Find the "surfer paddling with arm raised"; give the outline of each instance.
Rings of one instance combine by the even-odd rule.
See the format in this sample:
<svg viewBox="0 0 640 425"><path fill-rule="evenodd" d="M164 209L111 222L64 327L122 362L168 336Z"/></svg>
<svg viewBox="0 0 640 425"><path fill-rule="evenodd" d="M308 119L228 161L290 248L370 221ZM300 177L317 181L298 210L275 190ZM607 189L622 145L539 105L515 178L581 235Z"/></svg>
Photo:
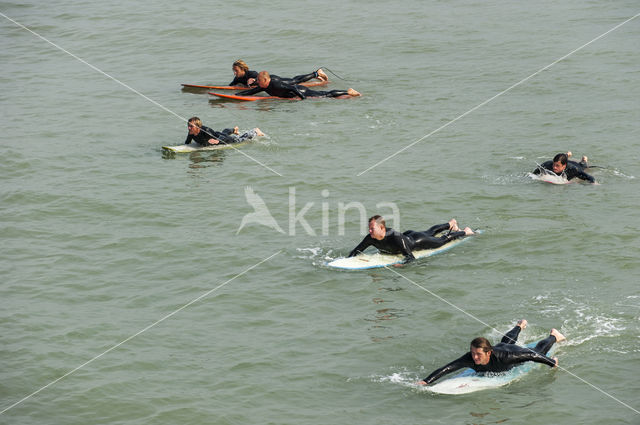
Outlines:
<svg viewBox="0 0 640 425"><path fill-rule="evenodd" d="M235 94L239 96L249 96L264 91L270 95L282 98L297 98L304 99L307 97L319 97L360 96L360 93L351 88L347 90L316 91L295 83L288 82L276 76L272 76L266 71L262 71L257 75L258 86Z"/></svg>
<svg viewBox="0 0 640 425"><path fill-rule="evenodd" d="M228 85L233 86L243 85L241 86L254 86L257 80L258 72L250 70L247 64L243 60L239 59L233 63L232 68L235 79ZM323 82L327 82L328 78L321 68L316 71L308 74L299 75L292 78L280 78L285 82L293 84L299 84L315 78Z"/></svg>
<svg viewBox="0 0 640 425"><path fill-rule="evenodd" d="M417 382L418 385L428 385L445 375L463 368L470 368L478 372L504 372L524 362L531 361L554 367L558 366L558 358L547 358L546 354L556 342L560 342L566 339L557 329L551 329L549 336L541 341L532 349L515 345L520 331L527 327L527 321L523 319L517 322L516 326L503 337L500 343L492 347L489 341L482 337L475 338L471 343L469 352L448 364L436 370L423 380Z"/></svg>
<svg viewBox="0 0 640 425"><path fill-rule="evenodd" d="M372 245L384 254L403 254L405 263L415 260L412 251L423 249L432 249L437 248L453 240L475 234L469 227L460 230L456 220L452 219L447 223L435 225L423 232L413 231L409 230L401 233L391 228L387 228L385 221L380 215L374 215L368 219L369 227L369 233L362 241L359 245L352 250L348 257L356 256ZM434 236L447 230L447 234L440 236Z"/></svg>
<svg viewBox="0 0 640 425"><path fill-rule="evenodd" d="M583 156L581 162L571 161L568 159L571 155L571 151L567 153L558 153L554 158L539 165L531 174L539 175L542 172L552 172L556 175L560 176L564 175L569 181L576 177L589 182L593 184L597 184L595 178L583 171L588 168L587 157Z"/></svg>
<svg viewBox="0 0 640 425"><path fill-rule="evenodd" d="M264 136L264 134L259 128L255 128L240 135L239 130L237 126L232 129L224 129L221 133L203 125L199 117L193 117L188 120L188 134L184 143L188 145L191 141L195 141L198 145L203 146L222 144L231 144L240 142L251 139L257 136Z"/></svg>

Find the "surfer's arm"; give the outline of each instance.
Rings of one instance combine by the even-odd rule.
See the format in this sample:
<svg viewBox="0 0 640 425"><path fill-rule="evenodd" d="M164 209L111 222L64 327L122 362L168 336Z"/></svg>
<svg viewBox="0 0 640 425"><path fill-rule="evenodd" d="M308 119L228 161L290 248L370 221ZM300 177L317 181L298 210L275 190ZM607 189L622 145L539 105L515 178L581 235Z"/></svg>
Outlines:
<svg viewBox="0 0 640 425"><path fill-rule="evenodd" d="M580 179L588 181L591 183L596 183L594 177L588 174L583 171L578 171L576 175L576 177L580 178Z"/></svg>
<svg viewBox="0 0 640 425"><path fill-rule="evenodd" d="M427 377L423 381L428 385L445 375L466 367L470 367L474 364L469 352L461 357L438 369L433 372Z"/></svg>
<svg viewBox="0 0 640 425"><path fill-rule="evenodd" d="M218 133L216 136L216 140L217 139L219 143L225 144L229 144L236 143L238 139L235 139L233 135L229 134L222 133Z"/></svg>
<svg viewBox="0 0 640 425"><path fill-rule="evenodd" d="M352 257L357 255L364 251L364 250L372 244L370 235L367 235L358 246L357 246L352 250L348 256L348 257Z"/></svg>
<svg viewBox="0 0 640 425"><path fill-rule="evenodd" d="M185 144L190 144L190 143L193 138L194 137L190 134L188 134L186 139L184 143Z"/></svg>
<svg viewBox="0 0 640 425"><path fill-rule="evenodd" d="M244 96L248 96L256 94L264 90L259 86L253 88L239 92L236 93L236 95Z"/></svg>
<svg viewBox="0 0 640 425"><path fill-rule="evenodd" d="M538 174L541 174L542 170L545 170L552 171L552 166L553 162L551 161L546 161L541 164L537 165L539 166L531 173L536 175Z"/></svg>
<svg viewBox="0 0 640 425"><path fill-rule="evenodd" d="M396 233L395 241L398 246L401 253L404 256L403 263L406 264L416 259L412 253L412 249L409 246L408 241L406 236L400 233Z"/></svg>
<svg viewBox="0 0 640 425"><path fill-rule="evenodd" d="M298 97L300 97L303 101L306 97L305 96L296 85L292 85L291 91Z"/></svg>

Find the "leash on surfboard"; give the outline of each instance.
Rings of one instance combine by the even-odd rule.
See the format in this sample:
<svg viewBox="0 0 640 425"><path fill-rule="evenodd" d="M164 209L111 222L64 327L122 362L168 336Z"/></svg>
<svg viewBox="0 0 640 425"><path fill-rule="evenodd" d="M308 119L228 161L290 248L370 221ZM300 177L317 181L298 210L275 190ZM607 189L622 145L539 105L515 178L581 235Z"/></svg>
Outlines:
<svg viewBox="0 0 640 425"><path fill-rule="evenodd" d="M329 72L335 76L337 78L344 81L360 82L362 80L358 80L346 79L340 76L333 71L327 67L322 66L321 68Z"/></svg>

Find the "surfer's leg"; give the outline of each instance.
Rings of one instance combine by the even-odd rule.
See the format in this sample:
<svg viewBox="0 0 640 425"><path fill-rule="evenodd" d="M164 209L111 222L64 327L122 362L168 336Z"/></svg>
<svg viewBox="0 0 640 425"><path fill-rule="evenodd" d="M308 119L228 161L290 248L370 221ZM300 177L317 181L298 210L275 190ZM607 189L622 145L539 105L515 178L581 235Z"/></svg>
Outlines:
<svg viewBox="0 0 640 425"><path fill-rule="evenodd" d="M314 78L320 78L319 73L313 72L312 73L295 76L291 78L291 82L294 84L299 84L299 83L308 81Z"/></svg>
<svg viewBox="0 0 640 425"><path fill-rule="evenodd" d="M315 77L319 79L322 81L328 81L328 77L321 68L316 71L317 77Z"/></svg>
<svg viewBox="0 0 640 425"><path fill-rule="evenodd" d="M323 91L307 89L304 91L300 89L306 97L329 97L352 96L360 96L360 93L351 88L347 90L339 90Z"/></svg>
<svg viewBox="0 0 640 425"><path fill-rule="evenodd" d="M414 243L414 250L423 249L433 249L438 248L455 238L458 233L465 234L460 232L453 234L436 237L426 232L411 232L409 236L413 239Z"/></svg>
<svg viewBox="0 0 640 425"><path fill-rule="evenodd" d="M258 133L259 130L260 129L256 128L245 132L241 135L238 138L239 143L243 141L252 139L258 136L263 134L262 132Z"/></svg>
<svg viewBox="0 0 640 425"><path fill-rule="evenodd" d="M457 228L457 222L455 222L455 218L451 220L455 223L451 224L451 221L447 223L439 224L433 226L421 233L424 233L428 235L433 236L437 234L446 230L459 231L459 228Z"/></svg>
<svg viewBox="0 0 640 425"><path fill-rule="evenodd" d="M526 328L528 322L524 319L519 320L514 328L505 334L500 343L509 344L516 344L519 334L522 330Z"/></svg>
<svg viewBox="0 0 640 425"><path fill-rule="evenodd" d="M555 329L552 329L549 336L539 342L533 349L533 351L537 352L544 355L550 350L554 343L562 341L566 339L562 334Z"/></svg>

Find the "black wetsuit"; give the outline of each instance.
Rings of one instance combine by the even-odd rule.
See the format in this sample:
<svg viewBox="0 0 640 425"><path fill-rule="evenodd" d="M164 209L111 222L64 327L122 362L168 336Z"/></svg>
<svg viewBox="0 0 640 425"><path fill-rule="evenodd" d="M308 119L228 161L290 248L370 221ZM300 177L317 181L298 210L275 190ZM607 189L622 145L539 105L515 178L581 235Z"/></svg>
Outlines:
<svg viewBox="0 0 640 425"><path fill-rule="evenodd" d="M335 97L349 94L344 90L320 91L316 91L295 83L291 83L276 76L271 76L271 80L268 86L264 89L258 86L254 88L236 93L237 95L248 96L264 91L271 96L275 96L283 98L293 98L298 97L303 100L307 97Z"/></svg>
<svg viewBox="0 0 640 425"><path fill-rule="evenodd" d="M313 72L308 74L299 75L292 78L286 78L280 77L276 75L271 75L271 78L277 77L282 81L291 84L299 84L310 80L314 78L318 78L317 70ZM258 72L249 70L245 73L243 77L235 77L233 81L228 85L233 86L240 85L249 86L248 79L252 78L257 81ZM253 85L255 86L258 82L254 82Z"/></svg>
<svg viewBox="0 0 640 425"><path fill-rule="evenodd" d="M253 79L257 79L258 72L249 70L247 71L246 71L242 77L235 77L233 81L228 85L233 86L237 86L239 85L248 86L248 79L253 78Z"/></svg>
<svg viewBox="0 0 640 425"><path fill-rule="evenodd" d="M584 172L584 168L586 167L586 164L582 162L568 161L565 170L559 175L566 175L567 180L571 180L576 177L590 182L595 184L595 179L590 175ZM532 172L534 174L541 174L541 168L547 170L556 175L553 171L553 162L554 161L550 160L543 163Z"/></svg>
<svg viewBox="0 0 640 425"><path fill-rule="evenodd" d="M473 360L470 352L431 373L424 381L429 385L444 375L463 368L471 368L478 372L504 372L522 363L529 361L545 364L552 367L555 366L555 361L545 355L556 341L555 336L551 335L540 342L532 349L515 345L521 329L518 325L517 325L502 338L500 343L495 345L491 354L489 362L485 365L476 365Z"/></svg>
<svg viewBox="0 0 640 425"><path fill-rule="evenodd" d="M203 125L200 129L200 131L196 136L188 134L187 138L184 143L189 144L192 140L201 146L209 146L208 140L213 139L219 140L220 144L230 144L238 142L239 140L233 133L234 129L225 129L221 132L218 132L210 128Z"/></svg>
<svg viewBox="0 0 640 425"><path fill-rule="evenodd" d="M384 254L401 254L405 256L404 261L406 263L415 259L411 251L422 249L433 249L441 246L452 240L466 236L464 231L453 232L437 237L435 235L451 228L448 223L435 225L423 232L419 232L410 230L401 233L391 228L387 228L385 236L382 240L375 239L368 234L357 247L352 250L348 257L352 257L362 252L368 247L372 245Z"/></svg>

